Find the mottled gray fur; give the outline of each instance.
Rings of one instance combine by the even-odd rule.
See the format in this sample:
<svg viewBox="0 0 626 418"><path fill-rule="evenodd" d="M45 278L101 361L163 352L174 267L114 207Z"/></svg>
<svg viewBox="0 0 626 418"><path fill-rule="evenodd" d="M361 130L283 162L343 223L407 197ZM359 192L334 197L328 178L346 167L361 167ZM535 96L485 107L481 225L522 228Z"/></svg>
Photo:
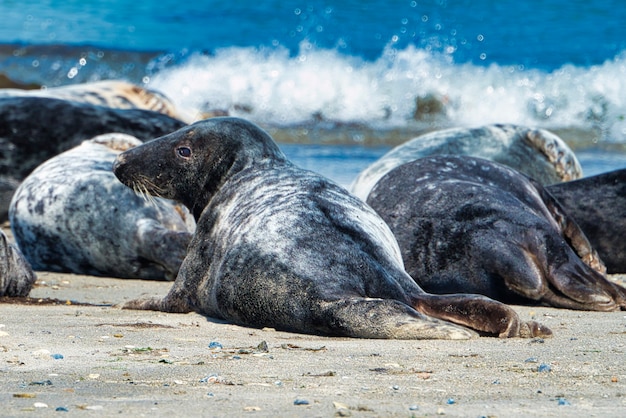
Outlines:
<svg viewBox="0 0 626 418"><path fill-rule="evenodd" d="M34 269L113 277L164 280L173 280L184 257L193 230L193 219L185 207L163 199L142 197L119 182L112 172L112 164L119 152L140 144L139 139L123 134L105 134L88 141L45 162L23 181L13 197L9 215L16 242Z"/></svg>
<svg viewBox="0 0 626 418"><path fill-rule="evenodd" d="M193 311L252 327L272 327L296 332L371 338L468 338L477 334L450 321L503 337L550 332L532 323L523 323L510 307L480 296L460 295L434 296L423 292L403 269L396 241L386 225L366 204L332 182L312 172L300 169L289 162L267 134L251 123L235 118L215 118L193 124L176 132L120 154L113 169L120 180L131 187L144 188L151 193L180 201L192 210L197 222L197 229L173 287L164 299L141 299L126 304L128 308L184 312Z"/></svg>
<svg viewBox="0 0 626 418"><path fill-rule="evenodd" d="M14 297L23 296L27 296L36 280L36 276L28 263L24 258L18 249L9 242L4 232L0 230L0 296L9 296Z"/></svg>
<svg viewBox="0 0 626 418"><path fill-rule="evenodd" d="M604 266L578 226L563 210L557 201L537 182L514 170L491 161L467 156L436 156L423 158L400 166L386 174L373 188L366 200L388 224L398 241L407 271L425 290L434 293L479 293L507 303L541 303L557 307L608 311L626 307L626 290L608 281L604 274Z"/></svg>
<svg viewBox="0 0 626 418"><path fill-rule="evenodd" d="M582 177L582 169L575 155L563 140L556 135L544 129L536 129L513 125L496 124L477 128L455 128L436 131L419 136L394 148L358 175L351 187L351 191L362 199L366 199L373 186L388 172L402 164L420 158L432 155L469 155L495 161L515 169L528 175L543 184L549 184L576 179Z"/></svg>

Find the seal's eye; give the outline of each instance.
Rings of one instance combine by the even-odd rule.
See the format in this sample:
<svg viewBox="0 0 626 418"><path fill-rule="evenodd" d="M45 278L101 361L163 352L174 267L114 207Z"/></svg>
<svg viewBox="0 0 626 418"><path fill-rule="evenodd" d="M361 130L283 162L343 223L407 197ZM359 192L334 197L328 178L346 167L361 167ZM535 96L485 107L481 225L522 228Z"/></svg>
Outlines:
<svg viewBox="0 0 626 418"><path fill-rule="evenodd" d="M186 147L178 147L176 151L179 156L186 159L191 157L191 155L192 153L190 148Z"/></svg>

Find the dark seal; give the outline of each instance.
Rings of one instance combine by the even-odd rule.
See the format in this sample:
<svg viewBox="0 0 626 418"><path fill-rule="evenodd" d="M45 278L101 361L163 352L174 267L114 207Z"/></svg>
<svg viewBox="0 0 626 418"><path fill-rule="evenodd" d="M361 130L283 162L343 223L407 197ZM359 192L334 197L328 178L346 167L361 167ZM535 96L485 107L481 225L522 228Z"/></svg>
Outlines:
<svg viewBox="0 0 626 418"><path fill-rule="evenodd" d="M253 124L237 118L215 118L199 122L120 154L114 166L115 173L125 185L179 201L191 209L197 222L197 228L173 287L165 298L136 300L124 307L175 312L196 312L251 327L268 327L295 332L354 337L411 339L430 338L465 339L477 334L452 322L503 337L548 333L535 323L523 323L510 307L478 295L431 295L424 292L404 270L396 242L388 227L367 205L334 183L315 173L298 168L288 161L269 135Z"/></svg>
<svg viewBox="0 0 626 418"><path fill-rule="evenodd" d="M27 296L36 280L36 276L31 267L17 248L8 241L7 237L1 229L0 232L0 296L22 297Z"/></svg>
<svg viewBox="0 0 626 418"><path fill-rule="evenodd" d="M123 278L174 280L193 232L193 220L187 209L174 202L157 198L143 198L119 182L112 172L113 161L120 152L141 144L139 140L129 135L116 133L98 136L43 163L24 180L15 193L10 208L9 217L16 242L34 269Z"/></svg>
<svg viewBox="0 0 626 418"><path fill-rule="evenodd" d="M0 193L10 195L14 190L14 185L20 182L41 163L79 144L84 140L106 133L119 132L128 134L143 140L166 134L187 124L168 115L149 110L134 108L120 109L50 97L21 96L19 97L0 97ZM4 220L9 200L1 200L0 205L0 222Z"/></svg>
<svg viewBox="0 0 626 418"><path fill-rule="evenodd" d="M546 188L559 202L568 214L574 218L589 240L593 248L597 250L600 257L605 263L608 273L626 273L626 246L624 242L626 235L626 168L615 171L587 177L578 180L551 185Z"/></svg>
<svg viewBox="0 0 626 418"><path fill-rule="evenodd" d="M626 307L626 290L611 282L604 276L604 266L580 229L554 198L537 182L514 170L494 162L467 156L437 156L423 158L400 166L386 174L373 188L367 201L388 224L398 240L407 272L427 291L434 293L479 293L507 303L539 303L563 308L608 311Z"/></svg>

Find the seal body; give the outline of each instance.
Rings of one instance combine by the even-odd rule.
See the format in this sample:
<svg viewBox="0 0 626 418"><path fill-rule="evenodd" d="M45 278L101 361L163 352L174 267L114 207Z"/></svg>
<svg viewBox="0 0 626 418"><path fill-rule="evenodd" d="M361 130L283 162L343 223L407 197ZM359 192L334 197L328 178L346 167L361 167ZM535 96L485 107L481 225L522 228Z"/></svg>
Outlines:
<svg viewBox="0 0 626 418"><path fill-rule="evenodd" d="M626 233L626 168L573 181L547 186L547 190L557 199L567 213L574 218L604 262L609 273L626 273L626 247L624 240Z"/></svg>
<svg viewBox="0 0 626 418"><path fill-rule="evenodd" d="M563 308L597 310L613 310L626 307L626 290L607 280L604 274L604 266L580 229L555 200L539 183L512 169L488 160L465 156L432 156L403 164L380 178L366 200L387 223L397 238L407 271L426 291L437 293L479 293L507 303L539 303Z"/></svg>
<svg viewBox="0 0 626 418"><path fill-rule="evenodd" d="M434 155L467 155L491 160L513 168L528 175L543 184L549 184L576 179L582 177L582 169L575 155L563 140L549 131L518 126L497 124L476 128L452 128L424 134L394 148L359 174L351 186L351 191L362 199L366 199L372 188L385 174L400 165L419 158Z"/></svg>
<svg viewBox="0 0 626 418"><path fill-rule="evenodd" d="M185 208L168 200L143 198L119 182L112 172L113 161L120 152L142 143L137 138L123 134L105 134L94 138L45 162L23 181L13 197L9 213L11 225L16 241L27 259L36 270L43 270L125 278L153 279L157 280L174 279L182 261L193 230L193 219Z"/></svg>
<svg viewBox="0 0 626 418"><path fill-rule="evenodd" d="M9 185L19 183L36 167L48 159L79 144L83 141L98 135L113 132L125 133L143 140L171 132L185 125L182 121L154 111L135 108L120 109L50 97L25 96L21 97L0 97L0 185ZM1 215L6 212L9 200L1 200L0 205L0 221L6 220ZM7 194L11 195L14 189L7 189Z"/></svg>
<svg viewBox="0 0 626 418"><path fill-rule="evenodd" d="M540 329L521 322L510 307L480 296L455 295L439 296L425 294L404 270L396 241L385 223L364 203L337 185L315 173L298 168L288 161L268 134L253 124L237 118L215 118L200 122L120 154L114 166L114 172L123 183L165 197L177 200L189 207L197 221L197 229L173 287L164 299L144 299L131 302L125 307L176 312L193 311L247 326L269 327L296 332L371 338L470 338L475 333L446 320L501 336L515 336L531 329L535 334Z"/></svg>
<svg viewBox="0 0 626 418"><path fill-rule="evenodd" d="M0 97L32 97L53 98L80 103L118 109L139 109L157 112L178 119L184 119L170 100L159 92L147 89L134 84L119 80L105 80L102 81L42 89L0 89Z"/></svg>
<svg viewBox="0 0 626 418"><path fill-rule="evenodd" d="M28 263L24 258L19 250L9 242L4 232L0 230L0 296L22 297L27 296L36 280L36 276Z"/></svg>

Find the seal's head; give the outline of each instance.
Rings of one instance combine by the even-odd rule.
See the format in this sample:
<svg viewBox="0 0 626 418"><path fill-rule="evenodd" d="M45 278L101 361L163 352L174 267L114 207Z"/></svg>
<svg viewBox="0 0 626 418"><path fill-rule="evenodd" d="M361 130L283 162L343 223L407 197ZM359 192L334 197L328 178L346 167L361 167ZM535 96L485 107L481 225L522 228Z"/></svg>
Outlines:
<svg viewBox="0 0 626 418"><path fill-rule="evenodd" d="M114 163L113 171L120 181L138 192L177 200L189 208L197 219L211 197L224 181L250 166L261 164L286 163L286 159L270 136L253 123L241 119L224 117L204 120L183 128L170 134L145 143L119 155Z"/></svg>

